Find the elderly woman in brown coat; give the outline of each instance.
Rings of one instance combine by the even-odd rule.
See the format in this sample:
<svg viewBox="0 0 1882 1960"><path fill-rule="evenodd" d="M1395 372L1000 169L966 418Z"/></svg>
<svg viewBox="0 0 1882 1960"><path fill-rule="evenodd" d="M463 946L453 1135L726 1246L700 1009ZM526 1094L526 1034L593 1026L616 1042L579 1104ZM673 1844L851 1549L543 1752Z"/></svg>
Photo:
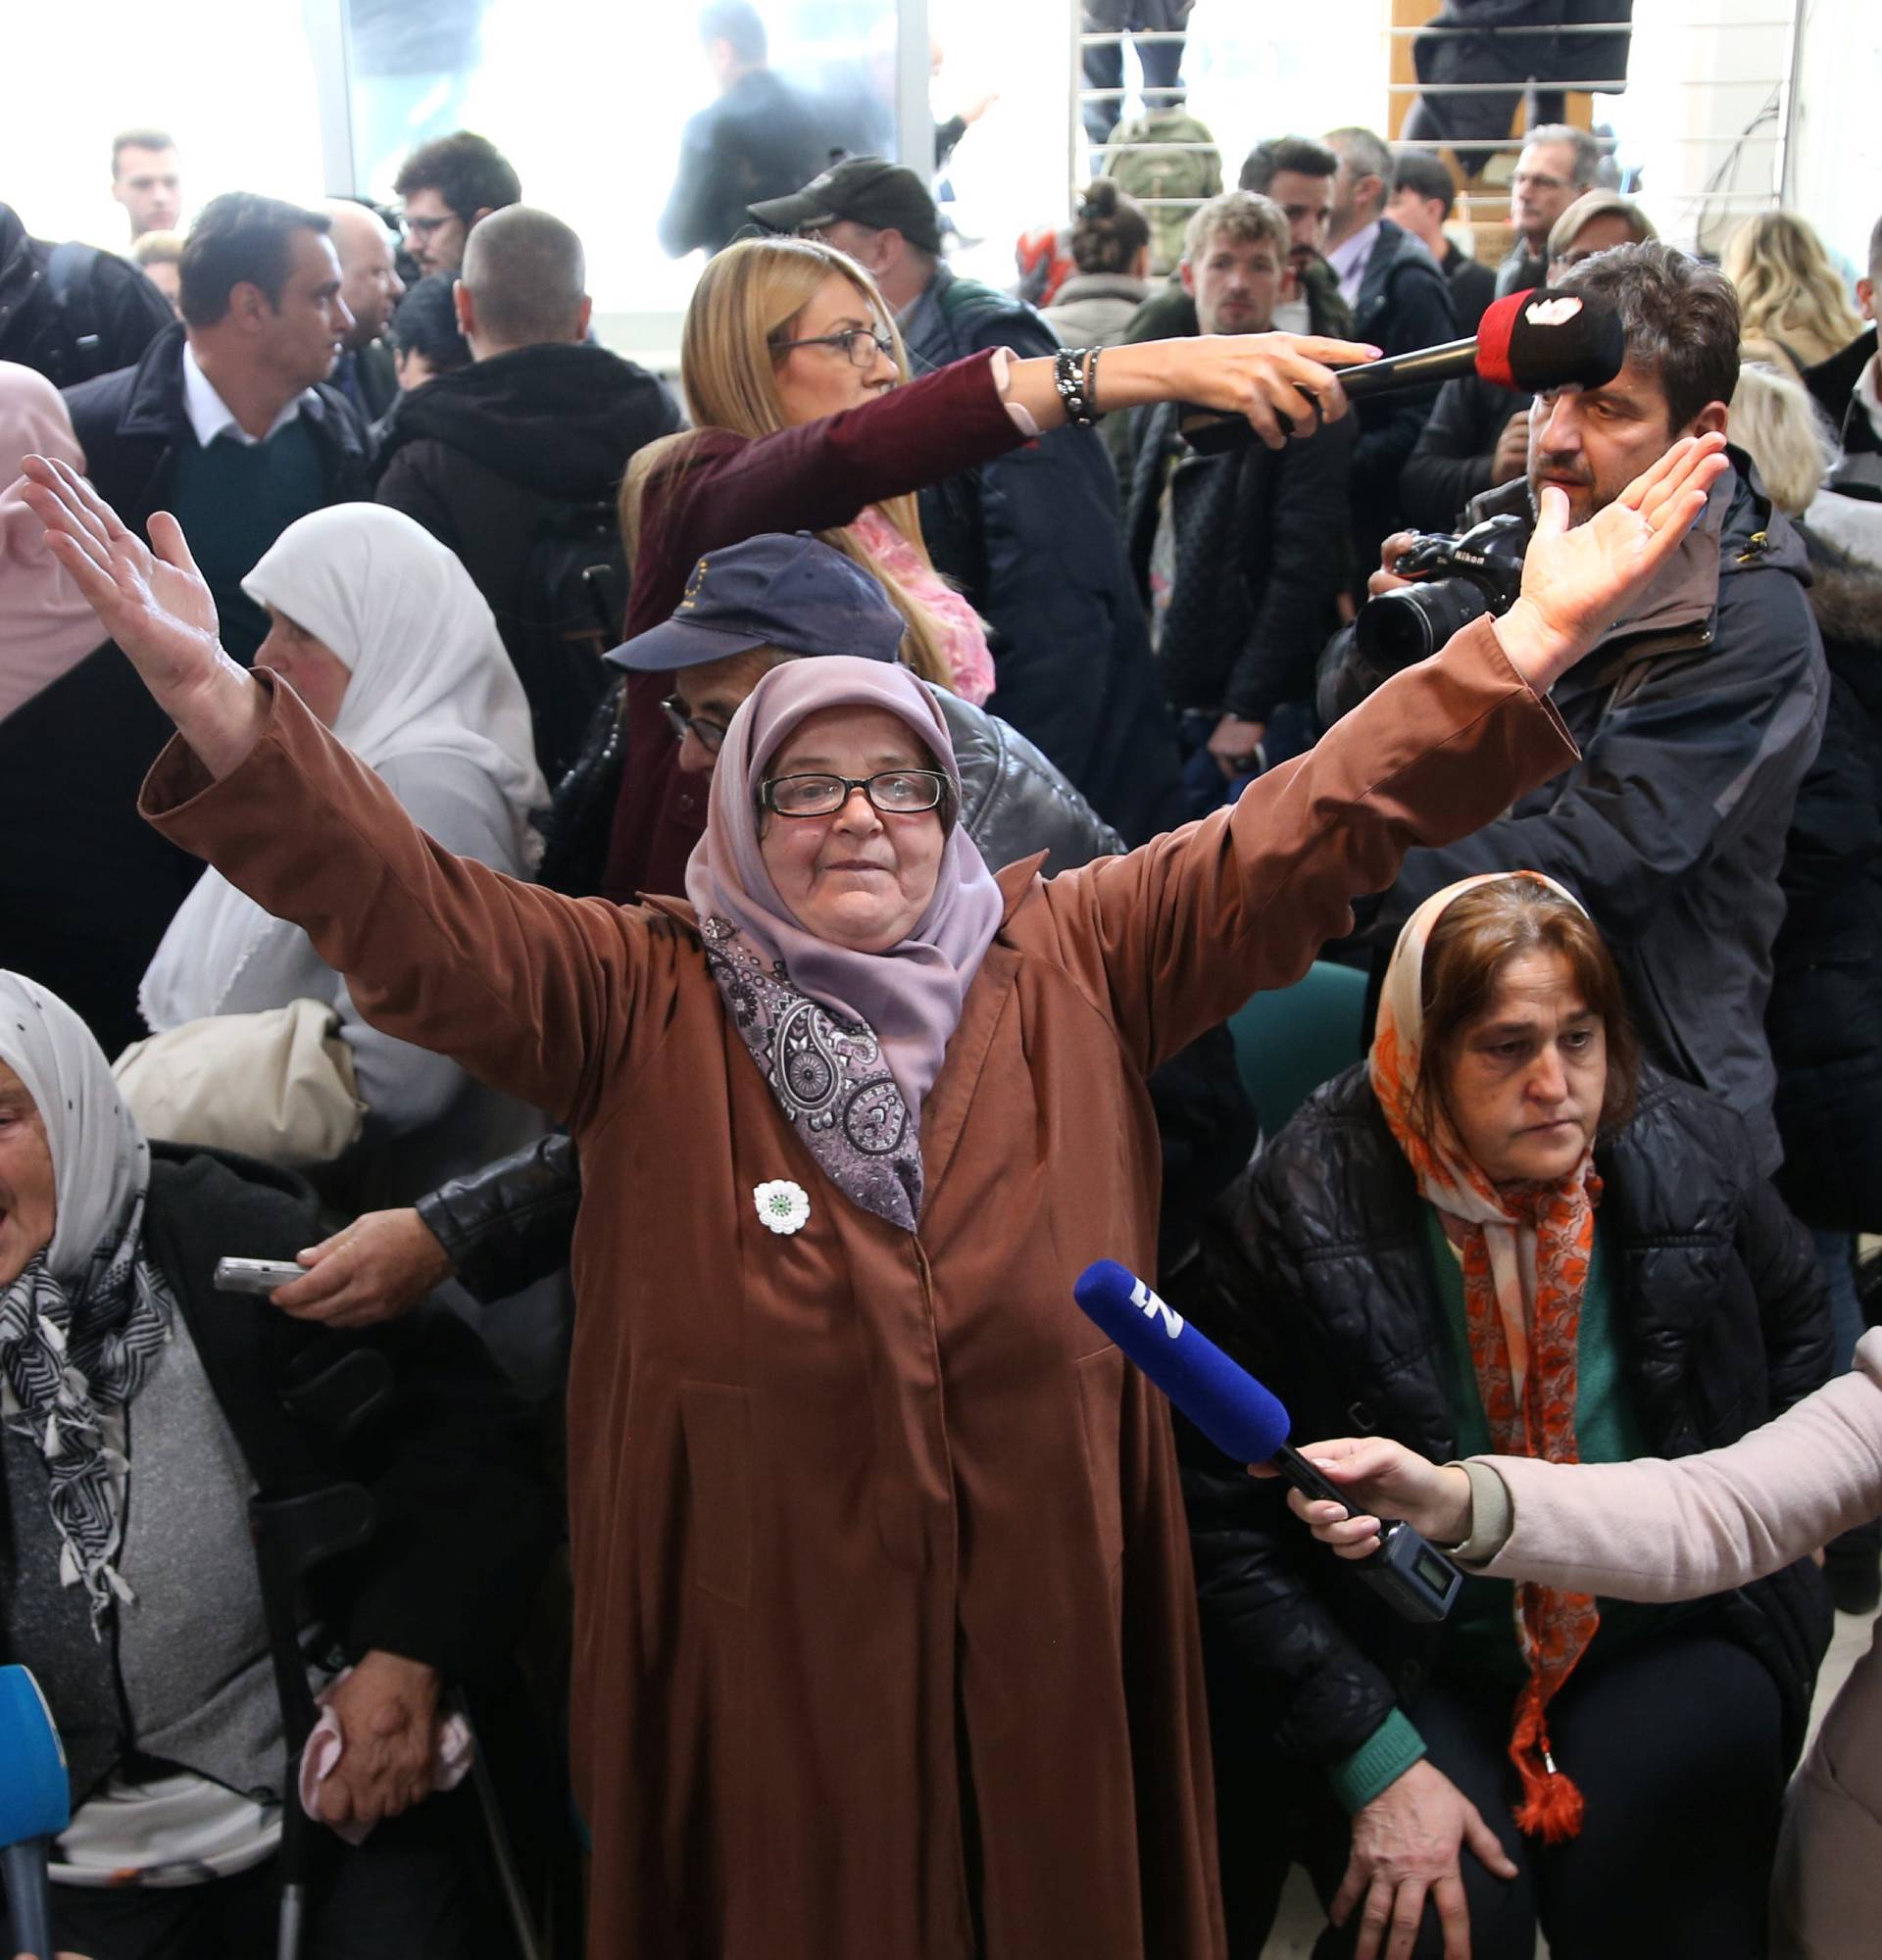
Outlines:
<svg viewBox="0 0 1882 1960"><path fill-rule="evenodd" d="M1553 492L1515 608L1382 688L1308 757L1260 780L1233 810L1046 883L1023 861L994 878L950 817L955 783L945 723L903 670L838 657L784 665L759 685L728 732L685 901L570 901L445 854L285 689L227 662L179 531L160 515L149 552L67 470L33 464L31 497L61 556L180 732L145 785L145 812L260 901L305 926L375 1025L439 1050L570 1127L584 1166L568 1431L574 1569L574 1794L595 1838L590 1953L615 1960L1215 1960L1224 1947L1210 1835L1210 1776L1189 1557L1164 1409L1073 1306L1070 1280L1101 1252L1147 1267L1155 1249L1157 1148L1143 1073L1260 988L1288 984L1411 848L1465 833L1573 756L1545 692L1673 550L1720 465L1711 439L1679 446L1592 524L1571 531ZM1345 409L1336 375L1276 335L1213 391L1270 437ZM1013 385L1043 427L1063 413L1018 364Z"/></svg>

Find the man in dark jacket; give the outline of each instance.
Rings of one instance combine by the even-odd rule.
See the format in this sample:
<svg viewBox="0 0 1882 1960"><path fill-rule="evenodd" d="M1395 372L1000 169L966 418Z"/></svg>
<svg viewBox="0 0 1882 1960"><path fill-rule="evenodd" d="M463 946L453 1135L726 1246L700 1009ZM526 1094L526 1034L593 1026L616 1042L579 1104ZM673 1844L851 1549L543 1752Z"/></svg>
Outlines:
<svg viewBox="0 0 1882 1960"><path fill-rule="evenodd" d="M1175 737L1157 685L1145 621L1121 537L1114 473L1094 429L1066 426L919 496L922 529L934 565L957 584L989 626L1001 715L1040 747L1129 843L1138 844L1181 820ZM1007 347L1021 357L1051 356L1060 344L1034 309L957 276L941 262L938 215L924 183L913 171L875 159L855 158L832 168L794 196L753 206L752 216L772 230L811 232L848 252L874 275L917 368L935 368L986 349Z"/></svg>
<svg viewBox="0 0 1882 1960"><path fill-rule="evenodd" d="M492 214L470 234L455 298L473 365L406 395L388 424L378 461L376 500L413 516L459 557L494 612L505 645L529 700L538 760L552 788L574 760L596 703L612 677L599 656L618 639L626 597L615 501L627 462L642 445L678 427L677 410L658 379L585 338L591 311L581 240L566 223L532 207L518 204Z"/></svg>
<svg viewBox="0 0 1882 1960"><path fill-rule="evenodd" d="M1177 430L1179 405L1165 404L1130 412L1121 465L1126 536L1140 596L1151 617L1153 645L1165 697L1183 719L1185 741L1206 746L1225 780L1247 770L1263 747L1269 762L1284 760L1312 739L1305 725L1290 732L1277 753L1267 735L1276 709L1300 705L1302 721L1311 718L1314 662L1334 620L1354 441L1349 420L1328 425L1313 440L1274 451L1252 441L1225 453L1202 456L1188 452ZM1267 332L1290 248L1288 220L1270 199L1236 189L1208 202L1191 217L1180 274L1204 334Z"/></svg>
<svg viewBox="0 0 1882 1960"><path fill-rule="evenodd" d="M1326 141L1340 158L1326 256L1354 315L1353 337L1392 355L1437 345L1457 337L1457 317L1445 277L1423 245L1383 215L1392 173L1390 151L1372 131L1351 126L1329 132ZM1352 474L1352 534L1360 565L1369 565L1381 540L1400 524L1398 478L1435 403L1438 390L1434 387L1395 393L1363 403L1357 411L1360 432Z"/></svg>
<svg viewBox="0 0 1882 1960"><path fill-rule="evenodd" d="M365 494L365 434L346 399L326 384L350 322L325 215L241 192L213 199L196 221L181 259L182 319L157 336L137 364L68 390L66 398L92 482L128 526L143 532L153 512L166 509L182 524L217 602L223 646L245 664L267 635L267 614L239 589L241 580L291 521L314 510Z"/></svg>
<svg viewBox="0 0 1882 1960"><path fill-rule="evenodd" d="M1495 296L1496 274L1492 269L1463 254L1442 228L1455 207L1456 187L1450 170L1437 156L1423 150L1406 149L1396 155L1386 215L1423 244L1446 276L1456 311L1460 335L1474 335L1483 313Z"/></svg>
<svg viewBox="0 0 1882 1960"><path fill-rule="evenodd" d="M167 300L140 270L113 254L82 243L55 244L29 237L20 217L9 207L0 203L0 359L34 368L63 389L136 362L173 318Z"/></svg>
<svg viewBox="0 0 1882 1960"><path fill-rule="evenodd" d="M1783 901L1778 879L1798 788L1817 750L1826 711L1827 678L1798 534L1765 495L1748 459L1734 451L1734 465L1670 567L1552 694L1583 755L1580 762L1501 819L1453 847L1413 851L1366 928L1372 944L1388 948L1409 915L1430 894L1470 873L1528 866L1558 878L1583 901L1615 953L1650 1054L1665 1069L1721 1097L1745 1119L1767 1176L1781 1156L1772 1111L1774 1077L1763 1022ZM1617 248L1567 271L1565 285L1612 301L1627 327L1628 362L1608 388L1541 397L1532 421L1528 476L1473 504L1465 519L1506 513L1527 526L1545 487L1566 495L1572 523L1584 522L1679 436L1723 429L1738 368L1738 308L1730 286L1716 271L1657 243ZM1371 683L1349 636L1342 636L1322 676L1321 713L1335 716ZM1381 571L1374 591L1404 584Z"/></svg>
<svg viewBox="0 0 1882 1960"><path fill-rule="evenodd" d="M755 9L744 0L716 0L700 14L700 35L718 89L718 100L690 119L684 129L677 174L658 226L659 242L670 258L698 249L711 258L750 222L747 207L757 201L783 196L808 180L828 161L830 138L822 114L768 65L768 34Z"/></svg>
<svg viewBox="0 0 1882 1960"><path fill-rule="evenodd" d="M395 236L372 209L353 199L334 199L324 207L332 227L329 235L342 270L342 297L354 322L345 336L342 353L329 380L348 401L362 425L370 430L390 409L399 391L394 352L386 336L395 310L406 289L394 261Z"/></svg>

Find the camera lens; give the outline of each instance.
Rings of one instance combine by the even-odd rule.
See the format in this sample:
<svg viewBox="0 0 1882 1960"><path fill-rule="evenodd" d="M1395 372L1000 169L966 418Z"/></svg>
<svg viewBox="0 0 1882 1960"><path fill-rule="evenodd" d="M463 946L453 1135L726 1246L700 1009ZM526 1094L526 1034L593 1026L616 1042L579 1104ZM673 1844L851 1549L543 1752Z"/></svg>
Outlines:
<svg viewBox="0 0 1882 1960"><path fill-rule="evenodd" d="M1359 610L1354 627L1358 651L1376 668L1392 672L1434 655L1459 629L1491 611L1489 596L1468 579L1451 578L1412 585L1374 597Z"/></svg>

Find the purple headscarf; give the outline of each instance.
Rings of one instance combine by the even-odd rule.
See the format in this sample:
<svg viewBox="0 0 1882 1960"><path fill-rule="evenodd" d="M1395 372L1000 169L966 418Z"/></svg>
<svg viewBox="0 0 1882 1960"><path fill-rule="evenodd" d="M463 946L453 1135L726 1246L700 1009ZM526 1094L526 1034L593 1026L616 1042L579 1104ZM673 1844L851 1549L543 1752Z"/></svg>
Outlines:
<svg viewBox="0 0 1882 1960"><path fill-rule="evenodd" d="M1003 897L977 849L957 823L946 840L930 904L910 937L880 954L846 949L808 931L779 896L762 858L756 798L768 764L806 716L836 707L885 710L907 724L958 787L958 772L946 724L931 693L905 666L831 655L790 662L767 674L731 720L712 784L706 832L688 863L686 882L716 978L741 1035L784 1110L827 1173L857 1203L913 1231L922 1200L918 1124L922 1102L939 1072L966 993L1004 913Z"/></svg>

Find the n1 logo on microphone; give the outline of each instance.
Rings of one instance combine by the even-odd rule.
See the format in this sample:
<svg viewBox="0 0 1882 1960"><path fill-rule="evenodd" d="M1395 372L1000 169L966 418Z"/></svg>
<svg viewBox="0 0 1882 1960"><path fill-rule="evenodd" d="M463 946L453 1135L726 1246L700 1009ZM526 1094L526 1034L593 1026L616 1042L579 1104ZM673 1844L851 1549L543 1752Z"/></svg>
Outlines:
<svg viewBox="0 0 1882 1960"><path fill-rule="evenodd" d="M1534 302L1524 310L1524 318L1532 326L1551 327L1562 325L1581 312L1583 304L1579 296L1559 294L1546 299Z"/></svg>
<svg viewBox="0 0 1882 1960"><path fill-rule="evenodd" d="M1137 1279L1130 1295L1131 1301L1147 1320L1154 1322L1161 1316L1166 1338L1173 1341L1181 1337L1185 1324L1183 1319L1141 1279Z"/></svg>

